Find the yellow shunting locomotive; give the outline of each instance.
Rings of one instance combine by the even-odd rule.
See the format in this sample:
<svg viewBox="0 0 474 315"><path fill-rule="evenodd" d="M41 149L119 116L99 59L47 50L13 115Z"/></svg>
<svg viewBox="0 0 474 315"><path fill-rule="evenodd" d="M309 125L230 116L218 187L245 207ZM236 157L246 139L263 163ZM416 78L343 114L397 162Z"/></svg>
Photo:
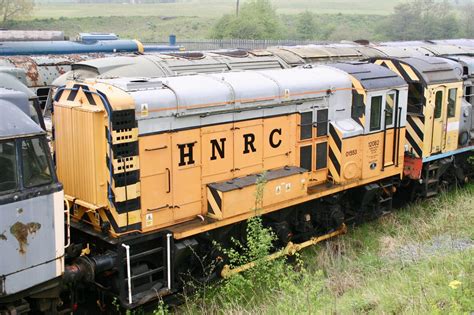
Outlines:
<svg viewBox="0 0 474 315"><path fill-rule="evenodd" d="M212 242L217 241L222 243L239 234L246 218L262 213L265 224L273 228L283 246L290 241L306 241L312 237L339 229L350 219L375 215L391 208L391 197L403 173L408 85L396 73L384 67L369 63L361 63L276 70L193 75L154 79L132 78L98 79L69 83L58 91L54 108L54 145L58 176L64 185L64 191L73 208L75 243L85 245L93 255L105 257L113 271L96 279L99 288L109 288L106 293L118 296L124 305L131 307L145 303L157 295L168 295L182 286L178 275L185 271L194 272L195 254L217 258L220 254ZM99 269L99 258L91 266L89 258L80 257L77 271ZM256 210L256 184L262 177L265 183L260 204Z"/></svg>
<svg viewBox="0 0 474 315"><path fill-rule="evenodd" d="M420 56L416 57L392 58L382 58L374 59L373 62L393 70L409 84L406 143L406 150L404 165L404 175L409 181L412 198L433 196L437 194L442 183L456 181L467 181L469 167L467 163L468 157L472 154L474 147L469 131L473 129L472 112L472 105L463 100L463 88L468 82L463 80L463 68L461 64L450 59L435 57Z"/></svg>

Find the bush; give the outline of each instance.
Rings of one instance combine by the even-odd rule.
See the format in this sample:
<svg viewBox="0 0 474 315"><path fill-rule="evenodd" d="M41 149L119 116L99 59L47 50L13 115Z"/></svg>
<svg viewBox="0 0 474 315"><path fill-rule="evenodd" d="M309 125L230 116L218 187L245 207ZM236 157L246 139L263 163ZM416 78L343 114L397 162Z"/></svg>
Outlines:
<svg viewBox="0 0 474 315"><path fill-rule="evenodd" d="M276 12L269 0L254 0L247 2L242 6L239 16L228 14L218 20L213 29L211 36L217 39L226 39L230 38L235 39L277 39L284 38L283 31L280 20L276 14Z"/></svg>

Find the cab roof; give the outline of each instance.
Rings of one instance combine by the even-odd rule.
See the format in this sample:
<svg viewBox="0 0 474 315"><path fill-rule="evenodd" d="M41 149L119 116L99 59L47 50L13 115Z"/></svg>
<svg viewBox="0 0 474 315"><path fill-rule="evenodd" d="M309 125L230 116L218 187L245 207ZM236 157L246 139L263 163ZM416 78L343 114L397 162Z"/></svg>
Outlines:
<svg viewBox="0 0 474 315"><path fill-rule="evenodd" d="M366 90L372 90L389 89L402 86L406 86L407 84L403 79L394 72L385 67L370 63L360 62L349 62L345 63L337 63L328 65L342 70L356 78Z"/></svg>
<svg viewBox="0 0 474 315"><path fill-rule="evenodd" d="M418 56L416 57L388 58L381 58L393 61L393 62L403 64L410 66L417 75L422 83L426 85L441 83L456 82L462 80L462 68L460 64L444 58L428 56Z"/></svg>
<svg viewBox="0 0 474 315"><path fill-rule="evenodd" d="M21 92L3 88L0 88L0 112L2 113L0 116L0 139L14 138L21 137L44 134L44 132L29 116L25 111L25 104L28 111L28 98L25 94Z"/></svg>

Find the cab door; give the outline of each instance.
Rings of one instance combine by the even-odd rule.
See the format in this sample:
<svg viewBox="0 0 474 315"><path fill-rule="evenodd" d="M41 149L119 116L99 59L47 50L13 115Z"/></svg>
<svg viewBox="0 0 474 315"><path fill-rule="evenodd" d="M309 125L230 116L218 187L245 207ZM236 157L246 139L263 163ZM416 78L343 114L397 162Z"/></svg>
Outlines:
<svg viewBox="0 0 474 315"><path fill-rule="evenodd" d="M383 167L384 169L388 167L394 166L395 156L396 141L395 137L396 131L395 125L396 112L398 109L398 104L397 95L396 91L391 91L385 95L384 123L384 154L383 161L384 159Z"/></svg>
<svg viewBox="0 0 474 315"><path fill-rule="evenodd" d="M438 153L442 151L445 142L446 132L446 115L447 117L445 89L444 87L440 87L433 90L433 96L434 103L433 114L432 140L431 147L431 153Z"/></svg>

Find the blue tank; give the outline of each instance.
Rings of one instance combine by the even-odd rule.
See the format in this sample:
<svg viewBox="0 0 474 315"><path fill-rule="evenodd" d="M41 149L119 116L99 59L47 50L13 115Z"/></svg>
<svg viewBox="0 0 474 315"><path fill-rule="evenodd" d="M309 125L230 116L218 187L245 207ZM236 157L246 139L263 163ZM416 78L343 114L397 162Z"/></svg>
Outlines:
<svg viewBox="0 0 474 315"><path fill-rule="evenodd" d="M101 53L135 52L144 53L144 46L138 40L106 40L104 41L85 42L63 41L52 41L8 42L0 42L0 56L25 55L38 55L61 54ZM167 51L176 50L176 48L169 47L171 48Z"/></svg>

